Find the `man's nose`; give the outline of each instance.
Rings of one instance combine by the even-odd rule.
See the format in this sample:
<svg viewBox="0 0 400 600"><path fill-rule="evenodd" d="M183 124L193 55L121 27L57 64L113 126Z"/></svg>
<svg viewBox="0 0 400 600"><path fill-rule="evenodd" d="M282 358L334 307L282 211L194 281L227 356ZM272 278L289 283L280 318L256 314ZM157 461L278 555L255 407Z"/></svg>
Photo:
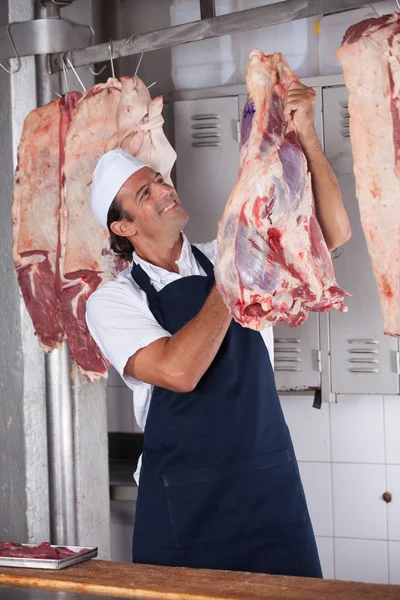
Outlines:
<svg viewBox="0 0 400 600"><path fill-rule="evenodd" d="M155 184L156 188L156 193L159 198L163 198L171 193L171 187L164 183L157 183Z"/></svg>

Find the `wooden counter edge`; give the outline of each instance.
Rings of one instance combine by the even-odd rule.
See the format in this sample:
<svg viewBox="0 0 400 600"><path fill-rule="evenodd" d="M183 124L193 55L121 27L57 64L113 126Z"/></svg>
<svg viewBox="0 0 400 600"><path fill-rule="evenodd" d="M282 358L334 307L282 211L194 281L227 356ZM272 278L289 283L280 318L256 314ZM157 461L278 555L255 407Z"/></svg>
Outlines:
<svg viewBox="0 0 400 600"><path fill-rule="evenodd" d="M147 598L171 600L273 600L281 599L304 600L320 600L324 598L354 600L400 600L400 586L384 584L370 584L354 582L326 580L224 571L163 567L96 560L92 560L63 570L28 569L18 568L0 568L0 586L21 587L76 592L100 596L104 595L122 598Z"/></svg>

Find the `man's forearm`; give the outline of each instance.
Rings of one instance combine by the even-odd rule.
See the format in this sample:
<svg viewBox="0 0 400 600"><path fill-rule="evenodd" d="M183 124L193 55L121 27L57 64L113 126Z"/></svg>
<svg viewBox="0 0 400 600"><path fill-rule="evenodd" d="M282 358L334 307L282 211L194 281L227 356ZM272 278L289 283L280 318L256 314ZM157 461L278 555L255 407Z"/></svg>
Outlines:
<svg viewBox="0 0 400 600"><path fill-rule="evenodd" d="M316 215L329 250L333 250L347 241L351 235L350 223L344 206L340 189L337 179L329 163L320 146L315 130L311 127L307 132L298 134L299 140L307 160L312 180L312 185L316 208Z"/></svg>
<svg viewBox="0 0 400 600"><path fill-rule="evenodd" d="M200 312L166 342L164 354L164 362L165 368L173 377L185 379L189 389L195 387L212 362L219 349L231 322L231 317L217 290L214 286Z"/></svg>

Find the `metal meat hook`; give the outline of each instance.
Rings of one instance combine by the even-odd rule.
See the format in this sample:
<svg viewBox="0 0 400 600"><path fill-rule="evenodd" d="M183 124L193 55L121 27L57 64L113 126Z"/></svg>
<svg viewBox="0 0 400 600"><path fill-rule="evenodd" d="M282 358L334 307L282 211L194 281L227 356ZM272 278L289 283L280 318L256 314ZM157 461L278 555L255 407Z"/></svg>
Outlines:
<svg viewBox="0 0 400 600"><path fill-rule="evenodd" d="M13 74L18 72L21 68L21 60L19 56L14 43L11 35L10 28L12 24L10 23L7 27L7 35L11 45L15 54L15 58L17 59L17 65L15 69L9 68L0 62L0 67L9 74Z"/></svg>
<svg viewBox="0 0 400 600"><path fill-rule="evenodd" d="M82 88L85 93L87 92L87 91L75 68L71 59L71 55L73 51L74 50L69 50L66 52L66 56L67 62L69 65L75 76Z"/></svg>
<svg viewBox="0 0 400 600"><path fill-rule="evenodd" d="M116 79L115 78L115 74L113 56L113 40L111 39L110 38L109 45L110 61L112 74L112 78Z"/></svg>

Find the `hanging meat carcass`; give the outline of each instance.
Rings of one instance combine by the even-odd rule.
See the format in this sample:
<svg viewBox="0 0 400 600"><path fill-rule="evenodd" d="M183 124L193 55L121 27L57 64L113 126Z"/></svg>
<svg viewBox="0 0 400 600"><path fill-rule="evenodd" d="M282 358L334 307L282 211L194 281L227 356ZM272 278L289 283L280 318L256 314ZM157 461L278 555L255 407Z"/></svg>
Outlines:
<svg viewBox="0 0 400 600"><path fill-rule="evenodd" d="M273 89L277 83L286 88L297 79L280 52L266 57L257 49L251 53L247 76L248 100L243 112L239 176L225 209L218 231L218 250L215 271L218 288L233 317L244 326L258 330L282 321L292 326L301 325L306 319L309 311L326 311L333 308L345 311L343 300L346 294L335 281L331 259L316 217L310 177L306 160L291 121L288 126L283 124L281 102Z"/></svg>
<svg viewBox="0 0 400 600"><path fill-rule="evenodd" d="M176 159L176 153L168 141L163 131L164 120L162 116L163 102L162 96L158 96L152 100L149 91L141 80L137 77L121 77L122 89L121 98L117 113L117 133L107 142L107 150L112 150L118 146L144 163L150 165L153 170L162 174L165 181L172 184L170 173Z"/></svg>
<svg viewBox="0 0 400 600"><path fill-rule="evenodd" d="M61 302L65 327L72 356L89 380L93 380L106 373L108 365L90 334L86 325L85 314L87 300L99 285L113 278L116 273L127 265L116 258L109 248L108 232L99 225L90 208L90 196L93 171L102 154L118 145L163 175L166 181L170 181L170 172L177 156L165 136L162 127L164 121L161 115L163 104L161 96L152 100L147 88L138 77L121 77L122 86L118 80L109 79L107 83L95 86L82 97L75 111L66 142L65 153L63 198L61 271L62 283Z"/></svg>
<svg viewBox="0 0 400 600"><path fill-rule="evenodd" d="M107 373L108 364L90 335L85 321L86 301L100 284L111 279L126 265L116 258L109 247L108 232L99 225L90 208L90 196L93 171L102 154L107 150L119 144L158 171L169 181L176 154L164 135L161 112L163 104L161 96L152 101L147 89L138 77L120 79L109 79L107 83L94 86L78 101L80 94L74 92L30 113L26 119L18 154L13 205L13 251L19 282L39 340L45 352L54 349L66 338L73 358L88 380L92 381Z"/></svg>
<svg viewBox="0 0 400 600"><path fill-rule="evenodd" d="M384 330L386 334L400 336L400 13L363 21L349 28L339 49L335 53L343 68L345 82L349 92L350 135L352 148L357 195L362 225L380 297L381 308L384 318Z"/></svg>
<svg viewBox="0 0 400 600"><path fill-rule="evenodd" d="M13 257L20 287L29 313L33 321L40 345L47 352L59 346L65 336L59 297L59 277L58 262L60 250L59 239L60 215L60 178L64 144L71 117L71 113L81 94L73 92L42 107L33 110L25 119L22 136L18 150L18 164L16 169L12 211L13 233Z"/></svg>
<svg viewBox="0 0 400 600"><path fill-rule="evenodd" d="M119 268L118 262L109 248L108 232L99 225L90 208L90 199L92 176L95 166L105 150L107 141L116 132L116 115L121 93L121 83L115 79L110 79L104 84L98 84L83 95L75 110L65 143L65 158L63 168L62 204L61 221L61 254L60 261L62 317L72 357L76 362L88 380L92 381L107 373L108 364L88 331L85 318L86 304L87 299L97 288L99 284L112 279Z"/></svg>

